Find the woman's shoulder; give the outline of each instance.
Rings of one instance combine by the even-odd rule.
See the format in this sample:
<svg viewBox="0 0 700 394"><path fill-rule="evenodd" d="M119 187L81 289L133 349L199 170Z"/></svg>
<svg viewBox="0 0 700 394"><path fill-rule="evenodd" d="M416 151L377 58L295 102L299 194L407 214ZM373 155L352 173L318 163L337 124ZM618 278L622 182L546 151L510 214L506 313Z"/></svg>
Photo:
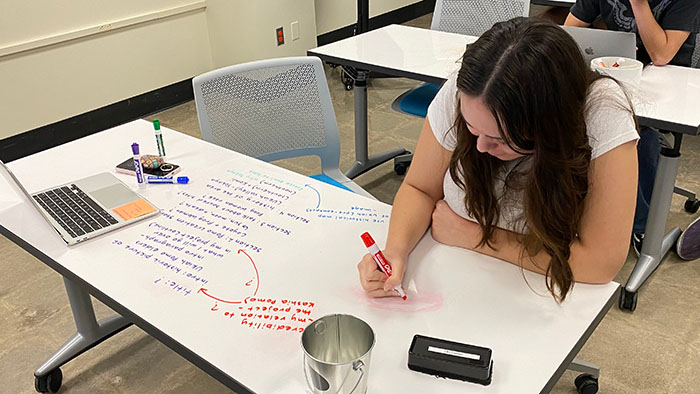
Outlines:
<svg viewBox="0 0 700 394"><path fill-rule="evenodd" d="M444 104L450 104L457 101L457 70L449 75L447 80L443 84L440 89L440 90L436 96L442 99Z"/></svg>
<svg viewBox="0 0 700 394"><path fill-rule="evenodd" d="M626 88L621 85L614 79L607 77L603 77L594 81L589 87L586 99L586 109L589 115L592 110L607 109L617 109L624 110L631 113L632 109Z"/></svg>
<svg viewBox="0 0 700 394"><path fill-rule="evenodd" d="M442 146L449 150L454 150L456 143L456 139L453 132L451 132L457 116L456 110L458 101L457 97L456 76L455 72L446 81L430 104L427 111L427 118L435 136Z"/></svg>
<svg viewBox="0 0 700 394"><path fill-rule="evenodd" d="M637 129L632 108L624 87L611 78L602 78L592 82L587 96L585 114L586 130L592 150L592 158L595 158L628 141L639 139Z"/></svg>

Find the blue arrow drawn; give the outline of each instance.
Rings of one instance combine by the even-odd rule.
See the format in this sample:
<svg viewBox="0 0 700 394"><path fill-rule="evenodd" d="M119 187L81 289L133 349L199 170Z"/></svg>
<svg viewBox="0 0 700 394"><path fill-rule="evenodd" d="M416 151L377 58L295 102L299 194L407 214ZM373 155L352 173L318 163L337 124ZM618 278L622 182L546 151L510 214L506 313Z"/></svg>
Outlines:
<svg viewBox="0 0 700 394"><path fill-rule="evenodd" d="M305 184L304 186L308 187L315 191L318 196L318 202L316 208L317 209L319 208L321 200L321 197L319 191L313 187L309 184Z"/></svg>

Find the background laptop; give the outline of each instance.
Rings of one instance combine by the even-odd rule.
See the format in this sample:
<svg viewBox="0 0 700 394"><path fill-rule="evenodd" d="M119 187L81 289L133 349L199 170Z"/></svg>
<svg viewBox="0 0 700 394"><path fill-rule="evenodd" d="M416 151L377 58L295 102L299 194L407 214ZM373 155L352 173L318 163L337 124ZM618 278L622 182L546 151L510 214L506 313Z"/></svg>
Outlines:
<svg viewBox="0 0 700 394"><path fill-rule="evenodd" d="M27 191L5 164L0 160L0 172L7 182L23 200L36 208L58 233L65 242L70 245L78 243L132 223L158 214L159 210L152 204L109 173L102 173L31 194Z"/></svg>
<svg viewBox="0 0 700 394"><path fill-rule="evenodd" d="M598 57L609 56L616 56L636 59L636 33L596 29L592 28L584 28L565 26L561 27L572 36L579 46L587 64L590 64L591 60Z"/></svg>

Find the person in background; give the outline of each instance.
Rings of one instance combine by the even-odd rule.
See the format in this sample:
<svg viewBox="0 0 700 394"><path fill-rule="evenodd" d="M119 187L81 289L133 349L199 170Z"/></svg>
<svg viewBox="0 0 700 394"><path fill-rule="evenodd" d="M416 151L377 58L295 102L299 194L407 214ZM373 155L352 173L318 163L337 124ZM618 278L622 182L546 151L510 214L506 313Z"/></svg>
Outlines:
<svg viewBox="0 0 700 394"><path fill-rule="evenodd" d="M637 60L646 63L650 62L657 66L662 66L668 64L690 67L695 43L695 34L690 34L700 30L700 1L696 0L577 0L566 19L565 26L588 27L598 18L602 19L607 29L619 31L633 32L637 34Z"/></svg>
<svg viewBox="0 0 700 394"><path fill-rule="evenodd" d="M633 32L637 34L637 60L657 66L663 66L667 64L690 67L695 46L696 32L700 30L700 1L696 0L577 0L565 21L566 26L587 27L597 20L602 20L607 29L619 31ZM654 129L647 127L641 127L638 147L638 192L633 233L631 240L636 255L640 256L662 140ZM700 257L700 221L695 221L689 226L685 235L678 240L677 251L681 258L691 260Z"/></svg>
<svg viewBox="0 0 700 394"><path fill-rule="evenodd" d="M378 269L369 253L358 264L360 282L367 294L373 297L396 295L391 289L402 281L409 255L429 227L433 238L440 243L473 250L542 274L550 292L557 301L563 301L576 282L607 283L615 277L626 260L633 219L636 190L636 143L638 136L633 111L624 91L616 81L591 71L573 38L558 26L541 18L516 18L497 23L466 49L459 72L449 78L430 105L411 166L395 198L384 255L392 265L393 273L389 279Z"/></svg>

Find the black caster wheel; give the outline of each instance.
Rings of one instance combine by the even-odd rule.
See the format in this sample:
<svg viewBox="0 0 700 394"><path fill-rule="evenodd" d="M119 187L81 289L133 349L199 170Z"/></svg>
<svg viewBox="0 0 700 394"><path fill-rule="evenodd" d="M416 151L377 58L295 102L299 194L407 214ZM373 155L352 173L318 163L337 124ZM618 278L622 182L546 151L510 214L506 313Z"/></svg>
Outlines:
<svg viewBox="0 0 700 394"><path fill-rule="evenodd" d="M399 163L401 164L395 164L394 167L394 172L398 175L405 175L407 171L408 165L403 163Z"/></svg>
<svg viewBox="0 0 700 394"><path fill-rule="evenodd" d="M394 172L398 175L406 175L407 170L411 163L410 156L413 154L409 151L404 151L406 152L399 156L394 159ZM409 160L402 160L408 156Z"/></svg>
<svg viewBox="0 0 700 394"><path fill-rule="evenodd" d="M344 86L345 90L348 91L349 91L353 90L354 86L352 82L348 83L345 83Z"/></svg>
<svg viewBox="0 0 700 394"><path fill-rule="evenodd" d="M623 288L621 292L620 297L619 305L620 309L625 310L632 312L636 309L638 296L638 292L630 292Z"/></svg>
<svg viewBox="0 0 700 394"><path fill-rule="evenodd" d="M580 374L575 380L575 385L578 393L583 394L596 394L599 389L598 383L598 379L593 376L594 375L588 374Z"/></svg>
<svg viewBox="0 0 700 394"><path fill-rule="evenodd" d="M692 214L697 212L700 207L700 200L694 199L689 199L685 201L684 207L685 211Z"/></svg>
<svg viewBox="0 0 700 394"><path fill-rule="evenodd" d="M61 368L57 368L42 376L35 376L35 390L40 393L57 393L61 386L62 382L62 373L60 369Z"/></svg>
<svg viewBox="0 0 700 394"><path fill-rule="evenodd" d="M410 166L410 163L395 163L394 166L394 172L398 175L405 175L409 166Z"/></svg>

